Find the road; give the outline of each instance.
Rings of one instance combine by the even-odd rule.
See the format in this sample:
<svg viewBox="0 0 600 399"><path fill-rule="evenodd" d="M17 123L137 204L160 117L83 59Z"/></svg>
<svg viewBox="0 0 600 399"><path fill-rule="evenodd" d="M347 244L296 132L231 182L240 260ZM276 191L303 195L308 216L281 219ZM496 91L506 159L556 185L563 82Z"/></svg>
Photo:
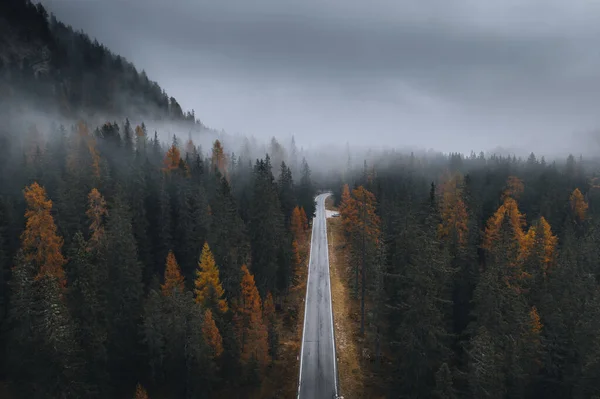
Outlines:
<svg viewBox="0 0 600 399"><path fill-rule="evenodd" d="M335 353L335 340L333 332L333 318L331 297L327 235L325 209L325 199L331 194L327 193L316 196L316 215L313 220L310 259L305 304L305 310L303 332L300 360L300 370L298 394L298 399L331 399L337 397L337 369Z"/></svg>

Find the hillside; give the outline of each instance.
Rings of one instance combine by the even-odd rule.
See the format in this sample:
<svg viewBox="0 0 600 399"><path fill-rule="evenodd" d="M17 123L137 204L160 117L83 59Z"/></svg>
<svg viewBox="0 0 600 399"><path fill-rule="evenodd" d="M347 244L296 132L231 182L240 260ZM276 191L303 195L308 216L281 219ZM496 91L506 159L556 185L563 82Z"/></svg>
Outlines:
<svg viewBox="0 0 600 399"><path fill-rule="evenodd" d="M27 106L45 110L58 111L62 116L72 118L102 114L117 118L150 116L154 119L198 123L193 112L184 112L175 98L171 97L155 82L150 80L144 71L138 71L135 66L124 58L111 52L104 46L82 32L77 32L48 13L41 4L35 4L28 0L3 0L0 4L0 88L2 109Z"/></svg>

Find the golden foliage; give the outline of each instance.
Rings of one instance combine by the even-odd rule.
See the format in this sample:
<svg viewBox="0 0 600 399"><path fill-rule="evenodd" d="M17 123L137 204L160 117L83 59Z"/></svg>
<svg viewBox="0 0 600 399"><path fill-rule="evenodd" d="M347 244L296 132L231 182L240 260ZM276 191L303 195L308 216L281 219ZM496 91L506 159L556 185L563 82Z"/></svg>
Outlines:
<svg viewBox="0 0 600 399"><path fill-rule="evenodd" d="M275 314L275 308L273 299L272 294L268 292L263 303L263 316L266 322L268 321L271 322L274 320Z"/></svg>
<svg viewBox="0 0 600 399"><path fill-rule="evenodd" d="M509 176L504 190L502 196L503 201L506 197L510 197L516 200L520 197L524 190L524 185L522 181L518 178L514 176Z"/></svg>
<svg viewBox="0 0 600 399"><path fill-rule="evenodd" d="M468 234L468 216L466 207L462 197L462 191L463 177L458 174L447 179L441 186L441 197L439 205L442 221L438 227L438 232L441 238L450 238L460 246L463 247L467 244Z"/></svg>
<svg viewBox="0 0 600 399"><path fill-rule="evenodd" d="M293 240L292 245L292 253L293 267L295 268L299 266L300 266L301 261L300 252L297 240Z"/></svg>
<svg viewBox="0 0 600 399"><path fill-rule="evenodd" d="M294 239L298 241L302 241L305 235L305 231L304 222L302 219L301 207L296 206L292 212L290 223L290 228L293 235Z"/></svg>
<svg viewBox="0 0 600 399"><path fill-rule="evenodd" d="M195 145L192 140L191 138L187 141L185 150L187 154L193 154L195 151Z"/></svg>
<svg viewBox="0 0 600 399"><path fill-rule="evenodd" d="M210 309L206 309L204 314L204 318L202 328L202 332L205 340L211 349L212 351L212 358L216 358L220 357L223 352L223 342L222 337L215 322L213 318L212 312Z"/></svg>
<svg viewBox="0 0 600 399"><path fill-rule="evenodd" d="M183 275L181 273L180 268L172 251L169 251L166 261L166 266L164 276L164 284L161 285L161 289L164 296L170 296L173 292L175 290L179 292L183 292L185 288Z"/></svg>
<svg viewBox="0 0 600 399"><path fill-rule="evenodd" d="M339 209L345 232L351 237L357 236L365 233L367 238L371 242L377 242L380 235L380 219L376 212L376 200L375 195L361 186L353 190L350 196L345 185L342 197L342 202Z"/></svg>
<svg viewBox="0 0 600 399"><path fill-rule="evenodd" d="M141 126L139 125L137 125L135 129L135 133L136 137L145 137L145 133Z"/></svg>
<svg viewBox="0 0 600 399"><path fill-rule="evenodd" d="M530 327L531 333L537 336L540 334L543 326L541 322L541 320L536 307L534 305L529 312L530 322Z"/></svg>
<svg viewBox="0 0 600 399"><path fill-rule="evenodd" d="M21 236L21 246L26 260L30 262L34 262L38 269L37 279L48 275L55 278L63 285L66 284L65 276L63 267L66 261L61 252L63 244L63 240L57 233L57 228L51 213L52 205L52 201L47 198L45 189L35 182L24 189L24 195L27 205L27 209L25 213L26 220L26 226Z"/></svg>
<svg viewBox="0 0 600 399"><path fill-rule="evenodd" d="M228 311L228 306L227 301L224 297L224 291L219 279L219 271L217 267L212 253L207 242L205 242L196 273L196 279L194 283L195 287L194 291L196 296L196 302L207 308L215 305L219 312L224 313Z"/></svg>
<svg viewBox="0 0 600 399"><path fill-rule="evenodd" d="M93 188L88 195L88 209L86 214L90 222L89 230L91 235L88 244L89 249L97 248L104 235L103 219L108 213L106 201L97 189Z"/></svg>
<svg viewBox="0 0 600 399"><path fill-rule="evenodd" d="M261 300L259 293L256 287L254 277L249 271L245 264L241 269L243 274L241 285L241 290L240 305L236 307L234 319L236 330L236 334L240 347L241 352L240 355L242 364L246 364L254 357L258 363L259 368L263 370L270 361L270 357L268 353L268 331L263 319Z"/></svg>
<svg viewBox="0 0 600 399"><path fill-rule="evenodd" d="M581 221L585 220L586 216L586 213L588 209L588 205L583 195L577 187L572 193L570 197L570 203L571 209L576 220Z"/></svg>
<svg viewBox="0 0 600 399"><path fill-rule="evenodd" d="M489 251L493 249L495 243L499 241L502 227L505 218L508 218L516 242L520 245L524 243L525 235L523 231L523 228L525 224L525 217L520 212L516 201L511 197L505 197L503 204L498 209L488 220L485 230L483 243L483 247Z"/></svg>
<svg viewBox="0 0 600 399"><path fill-rule="evenodd" d="M166 154L163 162L165 171L170 171L178 169L181 157L180 150L174 142L169 149Z"/></svg>
<svg viewBox="0 0 600 399"><path fill-rule="evenodd" d="M228 178L227 167L227 161L223 146L219 140L215 140L212 149L211 166L213 171L218 170L224 178Z"/></svg>
<svg viewBox="0 0 600 399"><path fill-rule="evenodd" d="M138 383L136 387L136 389L134 399L149 399L149 397L146 391L141 384Z"/></svg>

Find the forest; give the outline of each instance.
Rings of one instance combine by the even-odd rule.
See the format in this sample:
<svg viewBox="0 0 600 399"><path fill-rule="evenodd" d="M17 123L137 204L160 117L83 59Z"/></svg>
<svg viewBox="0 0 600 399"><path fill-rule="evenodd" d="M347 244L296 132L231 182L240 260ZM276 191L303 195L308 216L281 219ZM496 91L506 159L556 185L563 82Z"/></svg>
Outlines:
<svg viewBox="0 0 600 399"><path fill-rule="evenodd" d="M84 122L42 135L34 126L17 141L0 176L0 254L2 374L19 397L38 398L128 397L137 383L170 393L168 397L214 397L224 387L256 386L278 352L278 321L283 313L280 306L291 284L294 270L300 266L299 242L308 228L308 217L314 213L314 188L308 163L302 161L296 179L284 161L274 168L268 155L258 160L229 155L217 139L207 157L190 139L183 146L175 136L171 145L164 148L156 137L149 140L143 126L131 127L127 121L121 126L110 123L91 131Z"/></svg>
<svg viewBox="0 0 600 399"><path fill-rule="evenodd" d="M359 170L348 170L337 178L335 197L341 214L353 272L352 293L362 306L360 332L366 337L363 346L372 355L363 360L386 398L600 398L600 294L600 223L598 163L569 156L566 160L549 162L532 154L526 160L472 153L469 157L454 153L447 156L417 157L411 154L393 154Z"/></svg>
<svg viewBox="0 0 600 399"><path fill-rule="evenodd" d="M124 58L63 23L29 0L0 1L0 398L136 398L288 397L283 388L295 391L310 227L318 191L331 190L341 217L351 279L348 288L357 304L362 365L368 370L370 391L362 397L459 399L464 398L600 398L600 161L571 155L565 159L548 159L533 153L526 159L494 154L371 152L349 155L345 170L321 167L308 153L274 138L264 145L247 139L234 147L202 124L193 111L184 112L177 101ZM157 121L177 127L166 136L152 128ZM331 157L344 158L344 149L330 147Z"/></svg>

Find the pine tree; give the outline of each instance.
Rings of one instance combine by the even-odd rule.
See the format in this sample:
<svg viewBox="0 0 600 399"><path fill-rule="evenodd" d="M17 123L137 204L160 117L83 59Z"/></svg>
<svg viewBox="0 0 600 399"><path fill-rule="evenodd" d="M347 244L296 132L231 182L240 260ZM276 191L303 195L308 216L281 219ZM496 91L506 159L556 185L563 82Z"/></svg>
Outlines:
<svg viewBox="0 0 600 399"><path fill-rule="evenodd" d="M214 258L207 242L205 243L202 252L196 273L196 279L194 283L195 287L194 291L196 296L196 302L201 304L205 309L213 309L223 314L228 311L228 306L227 301L224 297L224 292L219 279L219 270L216 265Z"/></svg>
<svg viewBox="0 0 600 399"><path fill-rule="evenodd" d="M90 191L88 198L88 209L86 214L90 222L89 228L90 236L89 245L90 249L97 247L104 237L104 228L103 219L108 214L106 202L98 190L95 188Z"/></svg>

